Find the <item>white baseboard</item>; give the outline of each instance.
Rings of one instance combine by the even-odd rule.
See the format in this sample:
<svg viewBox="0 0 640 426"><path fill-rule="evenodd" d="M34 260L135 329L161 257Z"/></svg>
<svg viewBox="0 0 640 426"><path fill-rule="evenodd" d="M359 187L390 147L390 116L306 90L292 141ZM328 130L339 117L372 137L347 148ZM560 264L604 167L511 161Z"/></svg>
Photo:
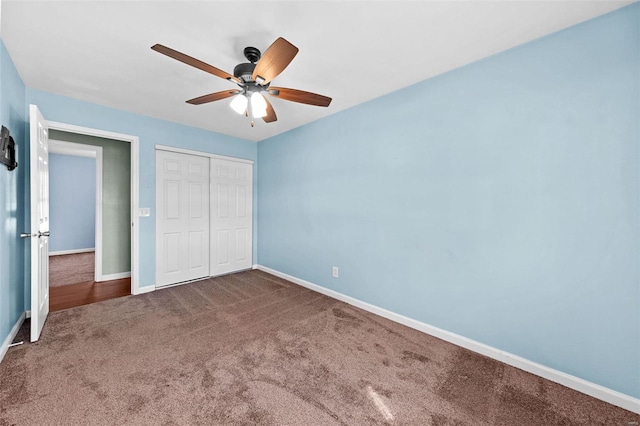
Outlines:
<svg viewBox="0 0 640 426"><path fill-rule="evenodd" d="M82 249L65 250L57 251L51 251L49 252L49 256L56 256L60 255L77 254L82 253L95 252L95 248L86 248Z"/></svg>
<svg viewBox="0 0 640 426"><path fill-rule="evenodd" d="M24 321L26 316L26 312L23 312L20 316L8 335L0 347L0 361L1 363L8 350L9 346L14 339Z"/></svg>
<svg viewBox="0 0 640 426"><path fill-rule="evenodd" d="M114 280L120 279L127 278L131 277L131 273L129 270L128 272L116 273L115 274L103 275L101 277L97 277L100 278L95 282L100 282Z"/></svg>
<svg viewBox="0 0 640 426"><path fill-rule="evenodd" d="M31 318L31 310L26 310L28 311L25 311L26 318L29 319Z"/></svg>
<svg viewBox="0 0 640 426"><path fill-rule="evenodd" d="M630 396L543 365L459 335L387 310L352 297L261 265L257 265L257 269L266 272L362 309L467 349L552 381L630 411L640 414L640 400Z"/></svg>

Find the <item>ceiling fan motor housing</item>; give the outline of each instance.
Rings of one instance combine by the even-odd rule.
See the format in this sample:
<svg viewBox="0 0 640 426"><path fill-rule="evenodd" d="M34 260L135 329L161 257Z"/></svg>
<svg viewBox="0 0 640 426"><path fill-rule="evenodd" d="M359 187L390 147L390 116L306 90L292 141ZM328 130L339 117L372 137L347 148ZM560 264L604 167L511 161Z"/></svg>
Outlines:
<svg viewBox="0 0 640 426"><path fill-rule="evenodd" d="M260 50L254 47L249 46L245 48L243 52L245 57L250 63L244 63L237 65L234 69L234 76L240 79L245 82L249 82L253 80L252 77L253 72L256 66L256 62L261 58L261 54Z"/></svg>
<svg viewBox="0 0 640 426"><path fill-rule="evenodd" d="M256 65L255 63L241 63L236 66L233 73L235 77L239 78L245 82L252 81L252 75Z"/></svg>

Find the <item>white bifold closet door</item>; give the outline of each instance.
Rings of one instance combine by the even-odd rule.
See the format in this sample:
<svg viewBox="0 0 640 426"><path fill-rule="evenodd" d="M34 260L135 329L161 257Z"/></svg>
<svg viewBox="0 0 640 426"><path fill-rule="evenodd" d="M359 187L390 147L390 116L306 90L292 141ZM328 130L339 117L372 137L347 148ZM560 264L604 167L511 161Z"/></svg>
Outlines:
<svg viewBox="0 0 640 426"><path fill-rule="evenodd" d="M156 286L167 285L209 276L210 244L210 179L209 158L200 156L157 150L156 157Z"/></svg>
<svg viewBox="0 0 640 426"><path fill-rule="evenodd" d="M211 167L211 276L252 268L252 216L253 164L212 158Z"/></svg>

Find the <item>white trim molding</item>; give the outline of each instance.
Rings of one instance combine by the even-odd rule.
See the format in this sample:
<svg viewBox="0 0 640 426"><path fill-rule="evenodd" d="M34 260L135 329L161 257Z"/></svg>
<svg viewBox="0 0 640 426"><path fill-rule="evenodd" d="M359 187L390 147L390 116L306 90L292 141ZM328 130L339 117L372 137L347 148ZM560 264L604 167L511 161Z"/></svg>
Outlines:
<svg viewBox="0 0 640 426"><path fill-rule="evenodd" d="M49 256L57 256L62 255L77 254L94 252L97 250L94 248L86 248L82 249L65 250L55 251L51 251L49 252Z"/></svg>
<svg viewBox="0 0 640 426"><path fill-rule="evenodd" d="M100 280L96 280L96 282L101 282L115 280L127 278L131 277L131 273L129 270L128 272L116 273L112 274L102 275Z"/></svg>
<svg viewBox="0 0 640 426"><path fill-rule="evenodd" d="M104 138L130 143L131 161L131 210L130 214L131 232L131 294L141 294L139 279L139 260L140 256L139 249L139 217L138 213L139 203L139 138L135 136L98 129L89 128L60 122L48 121L49 128L55 130Z"/></svg>
<svg viewBox="0 0 640 426"><path fill-rule="evenodd" d="M627 410L640 414L640 399L633 397L540 364L510 353L445 330L393 312L307 281L267 267L257 264L257 269L271 274L312 290L396 322L480 354L552 381Z"/></svg>
<svg viewBox="0 0 640 426"><path fill-rule="evenodd" d="M198 156L229 161L251 164L255 164L253 160L244 159L240 158L220 155L201 151L187 149L164 145L156 144L154 149L159 150L173 152Z"/></svg>
<svg viewBox="0 0 640 426"><path fill-rule="evenodd" d="M86 157L89 158L97 158L97 153L103 149L100 146L88 145L58 140L50 139L49 142L49 152L55 154Z"/></svg>
<svg viewBox="0 0 640 426"><path fill-rule="evenodd" d="M0 347L0 363L3 360L12 342L16 336L26 317L26 312L23 312L18 319L14 325L6 338Z"/></svg>

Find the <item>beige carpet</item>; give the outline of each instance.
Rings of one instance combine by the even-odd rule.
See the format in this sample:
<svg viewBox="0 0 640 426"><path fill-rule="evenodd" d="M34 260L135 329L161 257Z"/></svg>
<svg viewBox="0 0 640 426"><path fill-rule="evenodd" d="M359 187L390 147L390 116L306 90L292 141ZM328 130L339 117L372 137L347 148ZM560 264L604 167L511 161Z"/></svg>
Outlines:
<svg viewBox="0 0 640 426"><path fill-rule="evenodd" d="M49 273L50 287L54 287L80 283L87 282L93 282L95 277L95 252L82 253L63 255L49 256Z"/></svg>
<svg viewBox="0 0 640 426"><path fill-rule="evenodd" d="M135 296L126 297L50 314L40 342L11 348L0 368L0 425L89 424L105 425L144 424L181 425L191 424L342 425L624 425L640 420L637 415L347 305L259 271L251 271Z"/></svg>

